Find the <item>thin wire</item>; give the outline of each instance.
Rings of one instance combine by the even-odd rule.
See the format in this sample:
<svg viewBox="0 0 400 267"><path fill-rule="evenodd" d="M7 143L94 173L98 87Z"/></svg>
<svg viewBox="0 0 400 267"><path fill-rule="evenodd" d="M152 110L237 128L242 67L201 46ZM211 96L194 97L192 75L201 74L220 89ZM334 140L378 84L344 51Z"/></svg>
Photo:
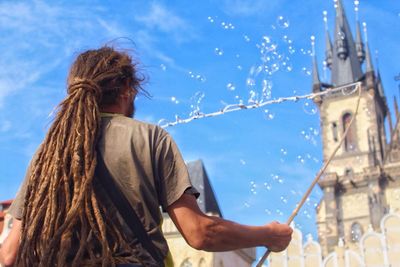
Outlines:
<svg viewBox="0 0 400 267"><path fill-rule="evenodd" d="M315 186L319 180L326 170L328 166L342 145L354 121L354 120L358 113L361 97L361 84L362 83L358 82L354 84L359 93L358 96L357 104L355 110L354 115L351 120L349 126L348 126L335 149L330 156L318 173L317 175L308 189L301 200L296 207L287 221L287 224L290 225L293 220L297 215L299 211L306 201ZM256 266L257 267L262 267L263 264L268 257L271 252L270 250L267 250Z"/></svg>
<svg viewBox="0 0 400 267"><path fill-rule="evenodd" d="M222 109L218 111L209 113L198 113L190 117L183 119L176 117L176 120L173 122L168 122L160 126L163 128L179 125L177 124L184 124L200 119L219 116L224 114L241 110L244 110L260 108L266 106L266 105L277 104L290 101L292 102L296 102L303 99L311 99L340 91L349 87L350 86L355 85L353 84L343 86L332 89L329 89L318 93L314 93L305 95L285 97L281 97L273 100L257 102L253 104L246 105L242 104L231 104L226 106Z"/></svg>

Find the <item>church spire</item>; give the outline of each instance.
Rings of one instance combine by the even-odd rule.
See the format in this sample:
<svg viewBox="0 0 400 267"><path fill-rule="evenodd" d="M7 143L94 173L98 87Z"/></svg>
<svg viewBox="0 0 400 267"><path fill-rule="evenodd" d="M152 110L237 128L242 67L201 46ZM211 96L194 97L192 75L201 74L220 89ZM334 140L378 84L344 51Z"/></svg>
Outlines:
<svg viewBox="0 0 400 267"><path fill-rule="evenodd" d="M373 61L372 63L372 58L368 42L366 42L366 51L367 49L366 54L366 73L370 72L374 72Z"/></svg>
<svg viewBox="0 0 400 267"><path fill-rule="evenodd" d="M359 80L362 76L361 66L360 62L358 58L356 47L345 12L341 0L337 0L335 28L334 39L333 54L332 65L332 84L338 86L354 82Z"/></svg>
<svg viewBox="0 0 400 267"><path fill-rule="evenodd" d="M357 22L356 25L356 45L357 55L360 62L362 64L365 58L365 54L364 45L362 40L360 24L358 20Z"/></svg>
<svg viewBox="0 0 400 267"><path fill-rule="evenodd" d="M313 93L317 93L321 92L321 83L319 75L318 66L315 54L313 57L313 67L312 71L313 81Z"/></svg>
<svg viewBox="0 0 400 267"><path fill-rule="evenodd" d="M325 53L326 57L326 61L327 67L331 69L332 65L333 54L332 49L332 44L330 36L328 30L326 30L326 49Z"/></svg>
<svg viewBox="0 0 400 267"><path fill-rule="evenodd" d="M313 65L312 74L313 79L312 92L315 94L321 92L322 84L320 80L319 74L318 67L315 50L315 36L311 36L312 56L313 60L312 61ZM314 97L314 102L317 104L321 104L321 99L320 97L316 97L315 99Z"/></svg>

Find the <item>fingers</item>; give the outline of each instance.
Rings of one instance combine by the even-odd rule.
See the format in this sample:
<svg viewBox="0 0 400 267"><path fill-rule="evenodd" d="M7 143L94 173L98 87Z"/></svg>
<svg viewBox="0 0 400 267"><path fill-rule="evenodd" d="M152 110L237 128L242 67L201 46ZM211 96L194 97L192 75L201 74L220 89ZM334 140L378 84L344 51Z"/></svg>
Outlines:
<svg viewBox="0 0 400 267"><path fill-rule="evenodd" d="M278 222L274 221L267 225L268 226L270 230L270 234L267 238L266 247L270 250L274 252L278 252L282 251L286 249L290 243L292 236L293 230L286 224L281 224Z"/></svg>

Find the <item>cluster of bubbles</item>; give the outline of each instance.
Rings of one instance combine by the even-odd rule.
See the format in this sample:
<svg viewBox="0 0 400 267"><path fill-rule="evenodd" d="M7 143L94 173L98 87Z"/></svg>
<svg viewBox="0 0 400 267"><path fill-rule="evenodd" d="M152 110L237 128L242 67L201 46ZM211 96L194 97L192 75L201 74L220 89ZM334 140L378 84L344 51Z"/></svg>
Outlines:
<svg viewBox="0 0 400 267"><path fill-rule="evenodd" d="M303 103L302 107L304 112L309 115L315 115L318 111L317 107L312 100L308 99L304 100L303 99Z"/></svg>
<svg viewBox="0 0 400 267"><path fill-rule="evenodd" d="M190 115L189 113L190 118L192 116L200 115L201 113L201 106L202 100L203 100L205 96L204 92L198 91L192 96L190 100L191 104L190 106L191 110Z"/></svg>
<svg viewBox="0 0 400 267"><path fill-rule="evenodd" d="M312 127L307 128L309 129L303 130L301 131L301 135L304 139L305 140L309 142L314 145L317 145L317 138L319 135L319 130Z"/></svg>
<svg viewBox="0 0 400 267"><path fill-rule="evenodd" d="M319 163L319 159L315 157L314 157L308 153L307 153L303 155L297 155L297 159L298 163L303 164L304 164L308 161L313 161L311 162Z"/></svg>
<svg viewBox="0 0 400 267"><path fill-rule="evenodd" d="M223 29L226 30L234 30L235 28L235 27L232 23L228 22L222 21L220 24ZM215 23L218 18L217 16L213 17L212 16L208 16L207 19L210 23Z"/></svg>
<svg viewBox="0 0 400 267"><path fill-rule="evenodd" d="M191 79L194 79L203 83L206 82L206 77L205 79L204 75L199 74L192 72L194 71L189 71L188 74Z"/></svg>
<svg viewBox="0 0 400 267"><path fill-rule="evenodd" d="M235 27L232 23L222 22L221 23L221 27L226 30L234 30L235 28Z"/></svg>
<svg viewBox="0 0 400 267"><path fill-rule="evenodd" d="M257 193L256 188L257 190L257 184L253 181L250 182L251 188L250 190L252 194L256 195Z"/></svg>

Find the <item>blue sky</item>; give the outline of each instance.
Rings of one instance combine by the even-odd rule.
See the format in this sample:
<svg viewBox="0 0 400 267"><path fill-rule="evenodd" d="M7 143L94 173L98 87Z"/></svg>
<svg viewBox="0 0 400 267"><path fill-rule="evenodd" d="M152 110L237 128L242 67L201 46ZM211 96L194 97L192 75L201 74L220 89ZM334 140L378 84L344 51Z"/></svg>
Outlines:
<svg viewBox="0 0 400 267"><path fill-rule="evenodd" d="M248 103L252 89L259 99L262 94L263 82L268 84L265 97L273 98L311 93L311 78L310 35L316 37L316 51L322 80L329 81L329 71L323 71L324 47L323 10L328 11L328 26L332 33L334 22L333 1L265 0L141 1L39 1L5 1L0 3L0 152L0 199L8 199L14 196L24 175L27 164L51 122L50 113L65 95L65 83L67 71L75 56L82 51L109 43L132 52L139 62L141 68L148 78L145 88L153 95L152 100L140 96L137 102L137 118L152 123L174 121L176 115L185 119L197 104L202 112L215 112L226 105L240 102ZM241 111L167 128L175 139L186 161L203 159L223 213L226 218L249 224L261 224L271 220L285 221L321 166L321 145L318 113L312 102L300 101L271 105L261 109ZM400 25L400 4L397 0L375 1L360 0L359 20L368 24L368 37L375 64L380 69L386 94L391 108L393 95L398 95L398 82L393 78L400 73L399 33ZM295 221L305 234L316 234L314 207L323 195L317 188ZM268 63L268 73L256 70L262 63L260 47L264 41L265 49L272 49ZM354 31L355 18L353 1L344 0L347 15Z"/></svg>

